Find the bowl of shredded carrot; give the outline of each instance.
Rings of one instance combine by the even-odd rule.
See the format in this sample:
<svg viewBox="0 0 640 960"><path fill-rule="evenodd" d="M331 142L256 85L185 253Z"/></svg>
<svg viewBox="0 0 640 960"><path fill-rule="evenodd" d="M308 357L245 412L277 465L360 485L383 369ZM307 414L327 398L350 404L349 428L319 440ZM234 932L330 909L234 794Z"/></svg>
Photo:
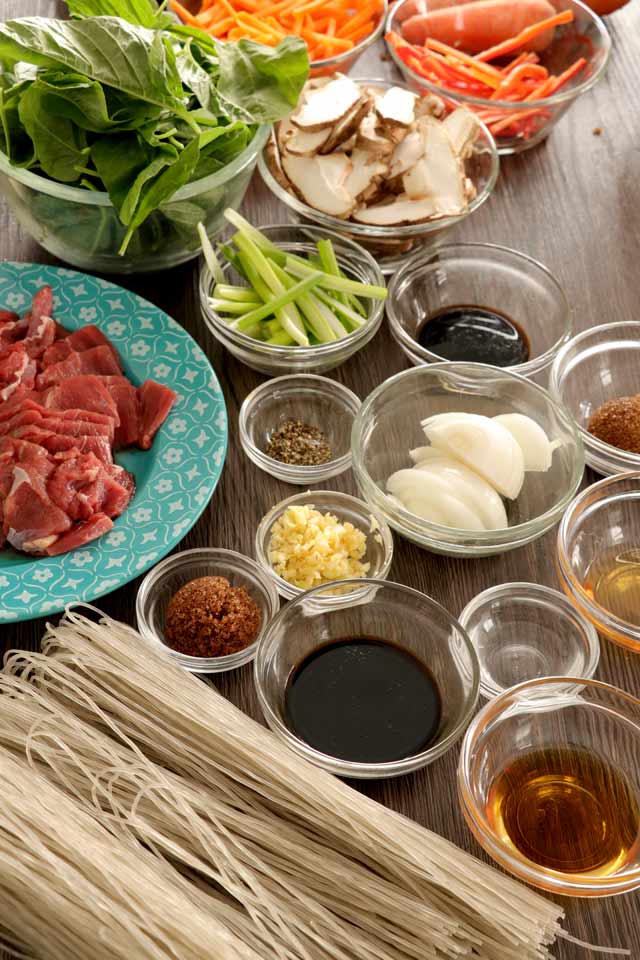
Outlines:
<svg viewBox="0 0 640 960"><path fill-rule="evenodd" d="M273 47L288 35L300 36L307 43L312 76L329 75L337 71L347 72L365 50L382 35L387 12L387 0L199 0L195 8L189 0L170 0L170 6L184 23L204 30L216 39L234 41L247 38Z"/></svg>
<svg viewBox="0 0 640 960"><path fill-rule="evenodd" d="M446 100L448 94L477 113L494 137L500 155L522 152L541 142L572 103L598 81L606 69L612 40L600 18L578 0L465 0L401 0L390 10L384 35L391 56L414 91L437 93Z"/></svg>

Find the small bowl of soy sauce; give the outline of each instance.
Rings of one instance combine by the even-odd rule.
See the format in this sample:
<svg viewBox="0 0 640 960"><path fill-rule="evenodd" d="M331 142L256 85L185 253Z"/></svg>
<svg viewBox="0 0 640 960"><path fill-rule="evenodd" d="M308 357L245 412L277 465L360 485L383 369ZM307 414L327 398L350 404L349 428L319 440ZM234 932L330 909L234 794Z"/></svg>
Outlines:
<svg viewBox="0 0 640 960"><path fill-rule="evenodd" d="M335 775L366 779L387 778L411 772L429 764L448 751L468 727L478 699L480 671L477 655L465 630L441 605L421 592L400 584L361 579L343 582L362 591L349 607L331 604L332 587L322 586L309 591L287 604L269 624L261 639L255 663L255 678L259 701L268 725L294 752Z"/></svg>
<svg viewBox="0 0 640 960"><path fill-rule="evenodd" d="M387 312L392 334L413 365L446 361L462 361L488 364L540 381L560 349L572 336L571 309L561 285L543 264L522 253L503 246L485 243L446 244L434 250L419 252L408 260L393 278L389 286Z"/></svg>

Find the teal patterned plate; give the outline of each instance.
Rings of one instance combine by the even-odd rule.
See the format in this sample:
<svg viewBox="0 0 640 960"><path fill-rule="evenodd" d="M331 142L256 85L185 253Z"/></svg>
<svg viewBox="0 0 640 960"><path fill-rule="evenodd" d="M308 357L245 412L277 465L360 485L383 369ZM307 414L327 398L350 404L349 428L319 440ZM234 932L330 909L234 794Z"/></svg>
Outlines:
<svg viewBox="0 0 640 960"><path fill-rule="evenodd" d="M47 282L53 287L56 319L70 330L94 323L110 338L121 354L126 374L137 385L150 378L172 387L180 396L149 451L125 451L115 459L136 476L137 489L133 501L108 534L79 550L53 558L31 558L9 549L0 550L0 622L20 621L60 611L71 601L93 601L138 576L164 557L194 525L212 496L223 469L227 440L226 410L219 383L204 353L182 327L151 303L112 283L76 271L40 265L0 262L0 307L22 314L28 309L35 291Z"/></svg>

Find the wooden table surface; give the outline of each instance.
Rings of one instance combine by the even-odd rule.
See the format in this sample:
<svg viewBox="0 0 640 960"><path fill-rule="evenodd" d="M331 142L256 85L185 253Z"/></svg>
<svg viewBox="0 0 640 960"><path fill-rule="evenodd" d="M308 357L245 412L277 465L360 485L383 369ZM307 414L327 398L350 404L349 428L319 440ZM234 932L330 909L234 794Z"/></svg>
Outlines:
<svg viewBox="0 0 640 960"><path fill-rule="evenodd" d="M629 6L608 19L615 44L607 77L570 109L546 143L520 157L505 159L494 196L453 235L457 239L495 242L511 246L543 261L558 277L573 304L575 329L637 317L640 288L639 270L640 256L640 128L636 85L640 52L640 0L632 0ZM296 490L264 474L246 459L239 444L237 425L239 407L247 393L265 379L227 355L203 326L197 303L197 269L193 262L167 273L142 277L111 278L156 303L181 323L207 351L222 385L229 416L229 450L222 478L207 510L179 547L221 546L252 554L255 526L269 507ZM427 554L397 537L390 579L424 590L456 616L475 594L492 585L514 580L533 581L556 586L554 568L555 530L534 544L496 558L465 561ZM479 856L485 857L465 826L456 798L455 773L458 752L455 748L433 765L407 777L355 786ZM628 946L640 958L640 893L598 901L565 900L568 931L577 936L603 945ZM384 326L373 342L331 375L364 398L380 382L409 365ZM640 697L640 658L603 640L598 677ZM54 261L17 226L5 204L0 202L0 258L49 263ZM284 221L284 211L255 177L242 211L258 226ZM251 716L260 717L249 667L216 680L219 689ZM43 632L43 620L0 627L0 648L36 648ZM104 598L101 605L108 614L133 624L137 580ZM2 17L62 14L56 0L0 0ZM391 75L392 70L380 47L364 56L355 69L359 76ZM577 960L588 953L559 941L554 954L564 960ZM326 485L357 494L350 472ZM585 484L598 479L587 470Z"/></svg>

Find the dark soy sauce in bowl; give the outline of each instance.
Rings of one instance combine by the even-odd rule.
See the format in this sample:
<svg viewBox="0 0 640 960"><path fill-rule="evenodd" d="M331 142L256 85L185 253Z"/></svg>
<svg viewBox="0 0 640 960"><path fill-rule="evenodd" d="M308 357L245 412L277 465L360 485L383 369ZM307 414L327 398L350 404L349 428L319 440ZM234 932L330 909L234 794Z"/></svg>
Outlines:
<svg viewBox="0 0 640 960"><path fill-rule="evenodd" d="M524 363L530 359L530 345L528 336L515 321L501 311L476 305L458 305L446 307L424 318L416 332L415 339L422 347L445 360L484 363L499 367L509 367Z"/></svg>
<svg viewBox="0 0 640 960"><path fill-rule="evenodd" d="M423 751L437 735L442 713L440 692L428 667L410 652L382 639L357 636L332 641L315 649L292 670L285 693L285 719L290 730L311 747L329 756L354 762L379 763L403 759Z"/></svg>

